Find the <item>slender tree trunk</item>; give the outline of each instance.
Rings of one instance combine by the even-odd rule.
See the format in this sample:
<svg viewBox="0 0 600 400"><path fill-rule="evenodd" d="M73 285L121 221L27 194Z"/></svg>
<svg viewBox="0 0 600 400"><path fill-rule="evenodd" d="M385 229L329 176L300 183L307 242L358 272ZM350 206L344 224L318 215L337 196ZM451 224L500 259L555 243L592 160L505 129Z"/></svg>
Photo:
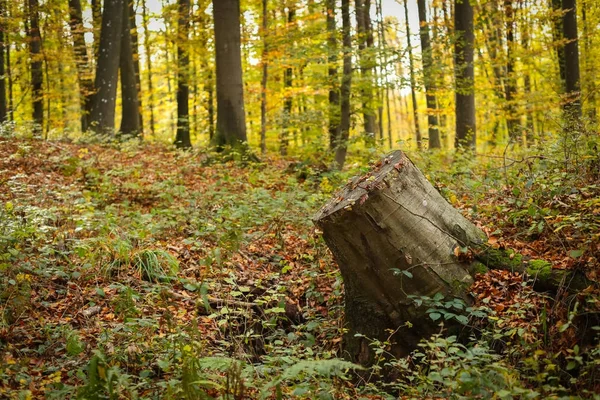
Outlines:
<svg viewBox="0 0 600 400"><path fill-rule="evenodd" d="M266 140L267 118L267 94L268 72L268 0L262 0L262 31L263 41L262 64L261 91L261 121L260 142L261 152L264 156L266 152Z"/></svg>
<svg viewBox="0 0 600 400"><path fill-rule="evenodd" d="M102 0L91 0L92 21L93 31L93 38L94 36L93 45L93 57L96 62L98 61L100 44L101 39L101 30L103 17L102 8Z"/></svg>
<svg viewBox="0 0 600 400"><path fill-rule="evenodd" d="M14 103L13 84L13 80L11 62L11 49L9 37L9 33L8 30L5 34L5 40L8 45L6 47L6 74L8 78L8 112L10 121L14 123Z"/></svg>
<svg viewBox="0 0 600 400"><path fill-rule="evenodd" d="M588 15L589 0L581 0L581 11L583 28L583 42L585 55L583 56L585 77L584 81L586 84L585 90L586 96L587 110L586 115L594 125L597 121L596 96L597 96L596 73L596 66L592 56L592 42L596 32L596 27L588 20L587 13Z"/></svg>
<svg viewBox="0 0 600 400"><path fill-rule="evenodd" d="M516 86L516 79L514 75L514 50L515 46L514 33L514 15L513 0L504 0L504 9L506 21L506 43L507 47L506 60L506 81L505 85L506 117L507 129L510 141L514 142L519 140L518 123L518 119L517 110L514 103L515 102Z"/></svg>
<svg viewBox="0 0 600 400"><path fill-rule="evenodd" d="M5 56L6 44L7 43L6 36L7 28L6 24L7 18L6 0L0 0L0 125L8 120L7 107L6 84Z"/></svg>
<svg viewBox="0 0 600 400"><path fill-rule="evenodd" d="M220 149L227 145L238 147L247 141L244 105L244 92L241 57L240 6L239 0L213 0L216 60L217 102L217 128L211 143Z"/></svg>
<svg viewBox="0 0 600 400"><path fill-rule="evenodd" d="M474 90L474 42L473 19L473 9L470 1L460 0L455 0L454 24L455 30L455 73L456 99L455 103L456 125L455 148L470 147L474 149L476 145L476 120Z"/></svg>
<svg viewBox="0 0 600 400"><path fill-rule="evenodd" d="M41 134L44 122L43 105L43 57L41 53L41 38L39 24L39 4L38 0L28 0L29 26L29 45L31 61L31 75L32 95L33 111L32 115L34 123L34 134Z"/></svg>
<svg viewBox="0 0 600 400"><path fill-rule="evenodd" d="M115 126L115 110L117 90L118 73L120 61L120 57L115 56L121 54L121 38L123 26L123 14L124 0L106 0L104 6L96 72L95 86L97 90L94 97L92 111L90 115L90 127L94 132L104 134L113 134Z"/></svg>
<svg viewBox="0 0 600 400"><path fill-rule="evenodd" d="M155 122L154 99L153 81L152 64L152 58L151 60L152 53L150 43L148 24L148 17L147 13L146 2L142 0L142 16L144 36L144 46L145 54L146 66L148 81L148 104L150 111L150 131L152 136L156 135L155 134Z"/></svg>
<svg viewBox="0 0 600 400"><path fill-rule="evenodd" d="M340 125L340 133L336 145L335 160L339 169L343 168L345 162L347 151L350 128L350 116L351 110L350 105L350 101L352 74L352 48L350 14L349 0L342 0L341 4L342 20L343 65L343 70L342 83L340 93L341 114Z"/></svg>
<svg viewBox="0 0 600 400"><path fill-rule="evenodd" d="M179 10L177 51L178 57L178 63L177 78L178 82L177 97L177 132L175 141L175 145L180 148L191 148L189 121L189 52L188 48L189 34L189 26L190 0L178 0Z"/></svg>
<svg viewBox="0 0 600 400"><path fill-rule="evenodd" d="M136 0L128 0L129 15L129 21L130 35L133 59L133 64L135 73L135 77L139 109L138 115L139 117L139 131L141 135L144 131L143 116L143 105L141 93L140 57L139 56L139 40L136 16L137 18L136 8L134 2Z"/></svg>
<svg viewBox="0 0 600 400"><path fill-rule="evenodd" d="M207 107L209 123L209 139L212 141L215 134L215 93L214 95L215 90L214 77L212 69L209 69L206 81L205 88L207 92Z"/></svg>
<svg viewBox="0 0 600 400"><path fill-rule="evenodd" d="M123 16L122 25L121 43L119 64L121 81L122 109L122 117L121 121L120 134L130 136L138 136L141 132L139 112L140 112L137 81L135 74L135 66L131 36L130 21L129 14L130 8L126 2L122 7L122 12Z"/></svg>
<svg viewBox="0 0 600 400"><path fill-rule="evenodd" d="M411 91L411 96L413 108L413 114L416 137L417 148L421 151L422 145L422 138L419 125L418 106L416 96L416 82L414 68L414 62L411 41L411 35L409 23L409 18L407 0L404 0L405 21L406 25L407 42L407 46L409 58L409 72Z"/></svg>
<svg viewBox="0 0 600 400"><path fill-rule="evenodd" d="M87 52L87 47L84 36L83 14L80 0L69 0L69 22L73 44L77 69L80 95L81 121L81 129L83 133L88 130L94 89L93 84L92 71Z"/></svg>
<svg viewBox="0 0 600 400"><path fill-rule="evenodd" d="M426 11L426 0L417 0L420 28L420 36L422 55L424 83L426 94L426 98L428 121L429 149L441 147L438 125L437 114L437 103L435 93L435 82L433 78L433 62L431 45L430 40L429 28Z"/></svg>
<svg viewBox="0 0 600 400"><path fill-rule="evenodd" d="M531 75L529 70L524 71L523 80L523 86L525 98L526 130L526 146L530 146L533 145L535 136L535 122L534 124L535 114L532 110L532 102ZM530 45L530 26L531 22L524 13L521 6L522 15L521 34L521 47L524 49L528 49Z"/></svg>
<svg viewBox="0 0 600 400"><path fill-rule="evenodd" d="M561 93L564 93L565 89L566 70L565 57L565 50L563 33L562 0L551 0L552 7L554 15L552 21L552 31L557 60L559 71L559 77L560 83L559 88Z"/></svg>
<svg viewBox="0 0 600 400"><path fill-rule="evenodd" d="M387 48L387 43L383 15L382 0L377 0L377 12L379 24L378 28L379 34L379 41L381 49L380 52L382 56L382 64L381 62L382 71L381 75L383 80L385 81L385 102L387 122L387 133L388 147L392 149L392 122L390 102L390 92L387 68L388 63ZM383 127L381 129L381 137L384 138Z"/></svg>
<svg viewBox="0 0 600 400"><path fill-rule="evenodd" d="M564 48L565 54L565 87L567 97L565 107L567 114L567 118L571 118L580 119L582 115L582 105L580 83L580 71L577 26L577 12L575 0L563 0L562 4L563 12L563 33L566 43Z"/></svg>
<svg viewBox="0 0 600 400"><path fill-rule="evenodd" d="M280 155L287 155L289 143L290 131L290 123L292 114L293 98L291 91L293 84L293 69L291 65L289 65L285 68L283 77L284 85L284 104L282 129L280 141ZM296 11L294 5L289 5L287 12L287 24L286 29L288 32L293 29L292 25L294 24ZM287 63L290 64L292 55L291 52L287 52Z"/></svg>
<svg viewBox="0 0 600 400"><path fill-rule="evenodd" d="M370 138L374 138L377 132L376 118L373 109L373 92L372 94L373 79L372 75L373 65L372 58L370 53L373 41L372 28L370 20L370 0L355 0L355 7L357 26L357 33L359 54L359 62L361 73L361 83L359 87L360 91L363 111L363 125L364 133Z"/></svg>
<svg viewBox="0 0 600 400"><path fill-rule="evenodd" d="M329 137L329 149L334 151L338 140L340 125L340 93L337 63L338 63L338 52L336 22L336 0L326 0L326 19L328 35L327 43L328 51L328 65L329 91L329 123L328 127Z"/></svg>

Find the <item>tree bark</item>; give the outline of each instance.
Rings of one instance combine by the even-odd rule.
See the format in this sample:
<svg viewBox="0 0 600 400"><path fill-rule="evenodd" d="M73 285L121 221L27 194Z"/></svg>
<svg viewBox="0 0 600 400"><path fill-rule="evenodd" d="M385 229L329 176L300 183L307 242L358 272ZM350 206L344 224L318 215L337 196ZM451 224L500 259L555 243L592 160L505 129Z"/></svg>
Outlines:
<svg viewBox="0 0 600 400"><path fill-rule="evenodd" d="M574 119L579 120L582 115L582 107L580 83L580 72L577 25L577 12L575 0L562 0L563 16L563 35L566 42L564 49L565 53L565 86L566 96L565 111L568 119Z"/></svg>
<svg viewBox="0 0 600 400"><path fill-rule="evenodd" d="M120 39L121 41L119 63L121 82L122 108L122 117L121 121L120 134L132 137L136 137L140 135L141 131L139 114L140 110L138 92L139 94L135 70L135 66L131 36L130 21L129 13L130 9L127 3L124 3L121 10L123 17L121 29L122 31Z"/></svg>
<svg viewBox="0 0 600 400"><path fill-rule="evenodd" d="M141 136L144 130L143 115L143 106L141 92L141 82L139 48L139 40L136 16L135 0L128 0L128 7L129 11L128 13L130 37L132 51L133 65L135 73L135 78L138 102L139 132Z"/></svg>
<svg viewBox="0 0 600 400"><path fill-rule="evenodd" d="M142 20L144 35L144 47L145 53L146 67L148 79L148 104L150 111L150 132L153 137L155 134L155 126L154 103L153 76L151 55L152 55L149 36L148 21L146 2L142 0Z"/></svg>
<svg viewBox="0 0 600 400"><path fill-rule="evenodd" d="M7 16L6 0L0 0L0 124L2 124L8 120L6 86L5 53L6 47L6 34L7 28L6 24Z"/></svg>
<svg viewBox="0 0 600 400"><path fill-rule="evenodd" d="M35 134L41 134L44 121L43 104L43 57L41 53L42 42L39 25L39 4L38 0L28 0L29 26L28 37L29 35L29 45L31 61L31 76L32 98L32 106L33 110L32 114L34 125L33 129Z"/></svg>
<svg viewBox="0 0 600 400"><path fill-rule="evenodd" d="M352 77L352 48L349 0L342 0L341 4L342 20L343 61L343 73L340 94L340 106L341 111L340 122L340 130L336 144L335 160L338 168L342 169L345 162L347 151L350 127L350 100Z"/></svg>
<svg viewBox="0 0 600 400"><path fill-rule="evenodd" d="M428 21L427 22L426 0L417 0L420 28L420 36L423 70L423 78L426 94L426 98L428 121L429 148L432 149L441 147L438 125L437 110L437 104L435 92L436 89L433 77L433 60Z"/></svg>
<svg viewBox="0 0 600 400"><path fill-rule="evenodd" d="M262 64L261 91L261 127L260 140L261 154L266 154L266 138L267 116L267 94L268 72L268 0L262 0L262 31L263 41Z"/></svg>
<svg viewBox="0 0 600 400"><path fill-rule="evenodd" d="M515 62L514 57L515 42L514 35L514 27L515 29L513 0L504 0L504 9L506 21L506 78L505 87L506 115L505 115L509 139L512 143L519 140L517 108L515 107L516 81L514 74L514 66Z"/></svg>
<svg viewBox="0 0 600 400"><path fill-rule="evenodd" d="M421 151L422 145L422 138L420 130L419 118L418 111L418 106L416 96L416 82L414 68L414 62L412 49L411 42L411 36L409 22L409 18L407 0L404 0L405 22L407 38L407 46L409 58L409 72L411 91L411 96L413 108L413 114L416 137L417 148Z"/></svg>
<svg viewBox="0 0 600 400"><path fill-rule="evenodd" d="M284 70L284 74L283 78L284 84L284 97L283 118L280 142L280 155L287 155L289 145L290 129L290 125L292 114L293 98L291 91L293 84L293 69L291 65L292 51L287 51L287 65ZM290 31L294 22L296 11L294 5L289 5L287 12L287 20L286 31Z"/></svg>
<svg viewBox="0 0 600 400"><path fill-rule="evenodd" d="M177 130L175 144L178 148L188 148L192 147L190 137L189 110L189 48L189 26L190 0L179 0L178 3L179 8L177 53L178 57L178 61L177 78L178 82L177 95Z"/></svg>
<svg viewBox="0 0 600 400"><path fill-rule="evenodd" d="M77 69L80 95L81 121L81 128L82 132L87 132L89 125L89 119L92 107L92 103L94 87L91 64L87 52L87 47L84 36L83 14L80 0L69 0L69 23L73 44Z"/></svg>
<svg viewBox="0 0 600 400"><path fill-rule="evenodd" d="M336 26L336 0L326 0L326 19L328 35L327 41L328 53L328 61L329 95L329 123L328 127L329 137L329 146L330 150L335 150L336 145L338 138L340 126L340 97L338 77L338 66L337 68L338 58L337 33Z"/></svg>
<svg viewBox="0 0 600 400"><path fill-rule="evenodd" d="M240 23L240 5L239 0L213 0L216 59L217 103L217 128L211 143L221 150L226 146L239 147L247 141L246 132L241 56L240 44L241 40Z"/></svg>
<svg viewBox="0 0 600 400"><path fill-rule="evenodd" d="M474 42L473 19L473 9L469 0L455 0L454 20L455 38L455 84L456 98L455 103L456 125L455 148L468 147L475 149L476 145L476 121L474 89Z"/></svg>
<svg viewBox="0 0 600 400"><path fill-rule="evenodd" d="M114 134L115 122L115 112L117 89L118 73L120 62L121 45L122 41L121 38L123 26L123 14L124 0L105 0L100 37L95 83L97 90L95 94L92 109L90 116L90 127L95 133L104 134Z"/></svg>
<svg viewBox="0 0 600 400"><path fill-rule="evenodd" d="M361 81L359 87L361 95L362 105L364 134L371 138L376 138L377 128L375 115L373 109L373 92L372 88L373 84L373 63L371 54L373 43L373 39L372 26L370 16L370 0L355 0L355 10L357 25L357 35L359 63L361 74Z"/></svg>

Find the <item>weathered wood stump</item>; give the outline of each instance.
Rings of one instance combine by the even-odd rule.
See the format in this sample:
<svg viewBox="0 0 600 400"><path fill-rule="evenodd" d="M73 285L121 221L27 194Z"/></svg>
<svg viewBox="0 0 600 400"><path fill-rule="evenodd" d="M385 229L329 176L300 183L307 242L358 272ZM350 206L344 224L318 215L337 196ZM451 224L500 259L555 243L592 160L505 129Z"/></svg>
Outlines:
<svg viewBox="0 0 600 400"><path fill-rule="evenodd" d="M373 355L366 338L393 341L392 353L400 357L414 349L419 341L437 330L437 326L425 314L426 308L416 308L412 296L431 296L440 293L447 297L467 298L470 285L476 272L485 272L487 268L508 270L532 276L535 290L550 291L577 291L596 283L589 280L581 270L554 270L551 264L542 260L528 260L509 249L497 249L488 245L486 235L464 217L446 201L402 151L395 151L378 163L369 173L350 182L314 216L313 221L323 232L323 236L339 266L345 283L345 315L348 332L344 339L347 359L364 364L371 364ZM471 257L464 257L461 251L469 247Z"/></svg>
<svg viewBox="0 0 600 400"><path fill-rule="evenodd" d="M386 157L366 175L355 179L345 186L337 197L328 202L313 218L340 267L345 286L345 305L346 321L349 332L345 338L345 348L350 359L365 364L370 364L372 355L367 342L356 334L382 340L390 336L389 330L398 331L391 339L397 343L393 353L405 354L414 348L420 339L432 332L435 327L424 315L424 310L415 308L412 296L432 296L437 293L464 298L473 279L468 265L461 262L455 254L457 248L482 245L486 240L485 234L454 209L427 180L404 153L396 151ZM412 324L412 328L397 329L408 322Z"/></svg>

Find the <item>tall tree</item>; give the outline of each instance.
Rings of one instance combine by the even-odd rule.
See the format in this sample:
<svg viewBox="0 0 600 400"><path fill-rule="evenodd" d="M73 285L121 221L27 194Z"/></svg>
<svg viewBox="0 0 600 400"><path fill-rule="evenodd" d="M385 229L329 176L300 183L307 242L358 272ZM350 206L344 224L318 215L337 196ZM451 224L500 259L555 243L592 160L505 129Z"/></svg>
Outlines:
<svg viewBox="0 0 600 400"><path fill-rule="evenodd" d="M375 115L373 108L373 94L372 90L373 82L373 58L371 54L373 43L373 39L372 26L370 16L370 0L355 0L355 10L357 26L357 36L359 55L359 62L361 74L361 83L359 87L362 99L363 117L363 127L365 134L375 137L377 131L377 127Z"/></svg>
<svg viewBox="0 0 600 400"><path fill-rule="evenodd" d="M567 97L565 106L565 110L569 114L567 118L579 118L582 114L582 109L580 87L580 72L577 25L577 12L575 0L562 0L563 16L563 33L566 43L564 48L565 54L565 90Z"/></svg>
<svg viewBox="0 0 600 400"><path fill-rule="evenodd" d="M155 135L155 122L154 99L153 77L152 66L152 53L150 43L148 23L149 23L149 17L147 11L146 2L142 0L142 24L144 35L144 47L146 66L148 81L148 104L150 111L150 131L151 135Z"/></svg>
<svg viewBox="0 0 600 400"><path fill-rule="evenodd" d="M455 103L456 125L455 147L470 147L475 148L476 142L476 120L474 90L474 42L473 19L473 8L469 0L455 0L454 20L455 38L454 50L455 66Z"/></svg>
<svg viewBox="0 0 600 400"><path fill-rule="evenodd" d="M413 110L414 125L415 129L416 137L417 148L420 150L422 147L422 138L420 130L419 118L418 111L418 107L416 95L416 83L414 65L414 61L411 42L411 36L407 0L404 0L405 21L407 40L407 46L409 58L409 72Z"/></svg>
<svg viewBox="0 0 600 400"><path fill-rule="evenodd" d="M350 118L351 114L350 101L352 74L352 45L349 0L342 0L341 4L342 22L343 65L343 72L340 93L341 114L339 134L336 146L335 160L338 168L342 169L344 165L346 157L350 130Z"/></svg>
<svg viewBox="0 0 600 400"><path fill-rule="evenodd" d="M88 123L92 107L93 91L94 91L91 66L87 51L87 47L84 36L84 31L82 5L80 0L69 0L69 24L72 38L78 77L80 97L81 119L81 131L85 133L88 129Z"/></svg>
<svg viewBox="0 0 600 400"><path fill-rule="evenodd" d="M97 133L106 133L110 134L114 133L116 96L117 92L118 73L120 62L120 57L115 55L121 55L121 39L123 27L123 14L124 0L105 0L103 13L95 81L95 86L98 90L95 94L90 119L90 128Z"/></svg>
<svg viewBox="0 0 600 400"><path fill-rule="evenodd" d="M439 132L438 128L437 105L435 90L435 81L433 78L433 61L431 44L430 39L429 26L427 18L426 0L417 0L419 18L421 50L423 69L423 78L426 94L426 100L428 120L429 149L441 147Z"/></svg>
<svg viewBox="0 0 600 400"><path fill-rule="evenodd" d="M284 83L284 103L283 116L282 129L280 143L280 155L286 155L287 153L289 142L291 120L293 101L293 97L291 92L293 84L293 69L291 64L292 52L287 50L287 64L288 64L284 70L284 75L283 79ZM290 2L287 6L287 22L286 29L289 33L293 26L296 14L295 4Z"/></svg>
<svg viewBox="0 0 600 400"><path fill-rule="evenodd" d="M6 24L7 15L6 0L0 0L0 123L6 122L8 117L7 108L6 83L5 57L6 43L6 37L5 32L7 31Z"/></svg>
<svg viewBox="0 0 600 400"><path fill-rule="evenodd" d="M262 64L261 91L261 122L260 141L261 153L266 154L266 139L267 117L267 93L268 71L268 0L262 0L262 31L263 41Z"/></svg>
<svg viewBox="0 0 600 400"><path fill-rule="evenodd" d="M177 51L178 61L177 78L178 82L177 95L177 129L175 145L180 148L191 148L190 132L189 109L189 69L190 65L189 48L189 26L190 0L178 0L178 11L179 15L178 22L178 30Z"/></svg>
<svg viewBox="0 0 600 400"><path fill-rule="evenodd" d="M139 91L135 72L134 53L131 37L131 31L129 14L130 8L127 3L124 3L121 10L123 16L121 28L122 30L120 38L121 41L119 63L121 82L122 106L122 114L120 132L122 135L137 136L141 134L139 96Z"/></svg>
<svg viewBox="0 0 600 400"><path fill-rule="evenodd" d="M227 145L238 147L247 140L246 131L241 55L240 6L239 0L213 0L214 25L215 37L217 97L217 128L211 143L221 149Z"/></svg>
<svg viewBox="0 0 600 400"><path fill-rule="evenodd" d="M143 119L143 114L142 112L143 108L141 92L141 82L139 48L139 38L137 26L137 18L136 8L134 2L136 0L128 0L128 8L129 10L128 15L130 38L132 51L133 65L135 73L135 78L138 101L139 112L137 113L139 118L139 130L140 134L143 133L144 128Z"/></svg>
<svg viewBox="0 0 600 400"><path fill-rule="evenodd" d="M514 33L515 27L515 16L512 0L504 0L504 9L506 24L506 78L504 87L506 104L506 121L509 138L512 142L518 140L518 119L517 110L515 106L516 82L516 78L514 75L515 53L515 37Z"/></svg>
<svg viewBox="0 0 600 400"><path fill-rule="evenodd" d="M43 56L41 50L42 42L39 24L39 0L28 0L29 28L28 34L29 38L29 46L31 62L31 77L32 95L33 111L32 115L34 123L34 132L40 135L44 120L43 109Z"/></svg>
<svg viewBox="0 0 600 400"><path fill-rule="evenodd" d="M329 146L332 151L335 147L339 132L340 120L340 99L337 62L338 62L338 54L336 20L336 0L326 0L326 19L328 36L327 37L328 59L329 96L329 123L328 127L329 137Z"/></svg>

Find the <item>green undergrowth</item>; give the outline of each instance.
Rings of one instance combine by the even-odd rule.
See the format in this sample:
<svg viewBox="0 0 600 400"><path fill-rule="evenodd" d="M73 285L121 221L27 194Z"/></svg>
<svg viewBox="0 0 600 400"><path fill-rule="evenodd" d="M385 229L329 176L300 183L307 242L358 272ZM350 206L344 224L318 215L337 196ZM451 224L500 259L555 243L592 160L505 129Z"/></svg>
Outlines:
<svg viewBox="0 0 600 400"><path fill-rule="evenodd" d="M260 163L200 152L182 152L136 143L74 144L12 139L0 142L4 162L0 168L0 325L0 397L105 399L136 398L194 399L291 398L435 398L537 398L566 396L576 390L587 397L598 383L597 369L600 352L595 338L576 346L551 335L552 323L566 336L575 335L593 304L592 295L577 297L578 308L570 307L561 317L543 313L534 302L509 305L506 312L487 305L477 308L438 298L429 299L430 317L438 322L457 321L474 333L449 336L443 327L409 358L395 359L387 354L390 343L372 341L380 362L367 370L342 360L342 280L327 248L309 221L312 215L350 175L366 170L364 159L377 155L369 151L350 161L350 172L330 172L325 161L309 158L300 161L264 160ZM569 234L574 239L565 249L582 267L591 268L589 248L598 237L597 222L584 213L582 207L595 207L596 186L588 180L563 175L552 160L538 159L497 170L504 160L471 161L447 154L411 155L446 198L473 219L489 221L495 235L512 234L524 241ZM512 326L513 316L536 315L528 326ZM393 370L394 381L382 379L383 371ZM556 198L571 208L550 203ZM572 189L564 189L565 179L570 179Z"/></svg>

